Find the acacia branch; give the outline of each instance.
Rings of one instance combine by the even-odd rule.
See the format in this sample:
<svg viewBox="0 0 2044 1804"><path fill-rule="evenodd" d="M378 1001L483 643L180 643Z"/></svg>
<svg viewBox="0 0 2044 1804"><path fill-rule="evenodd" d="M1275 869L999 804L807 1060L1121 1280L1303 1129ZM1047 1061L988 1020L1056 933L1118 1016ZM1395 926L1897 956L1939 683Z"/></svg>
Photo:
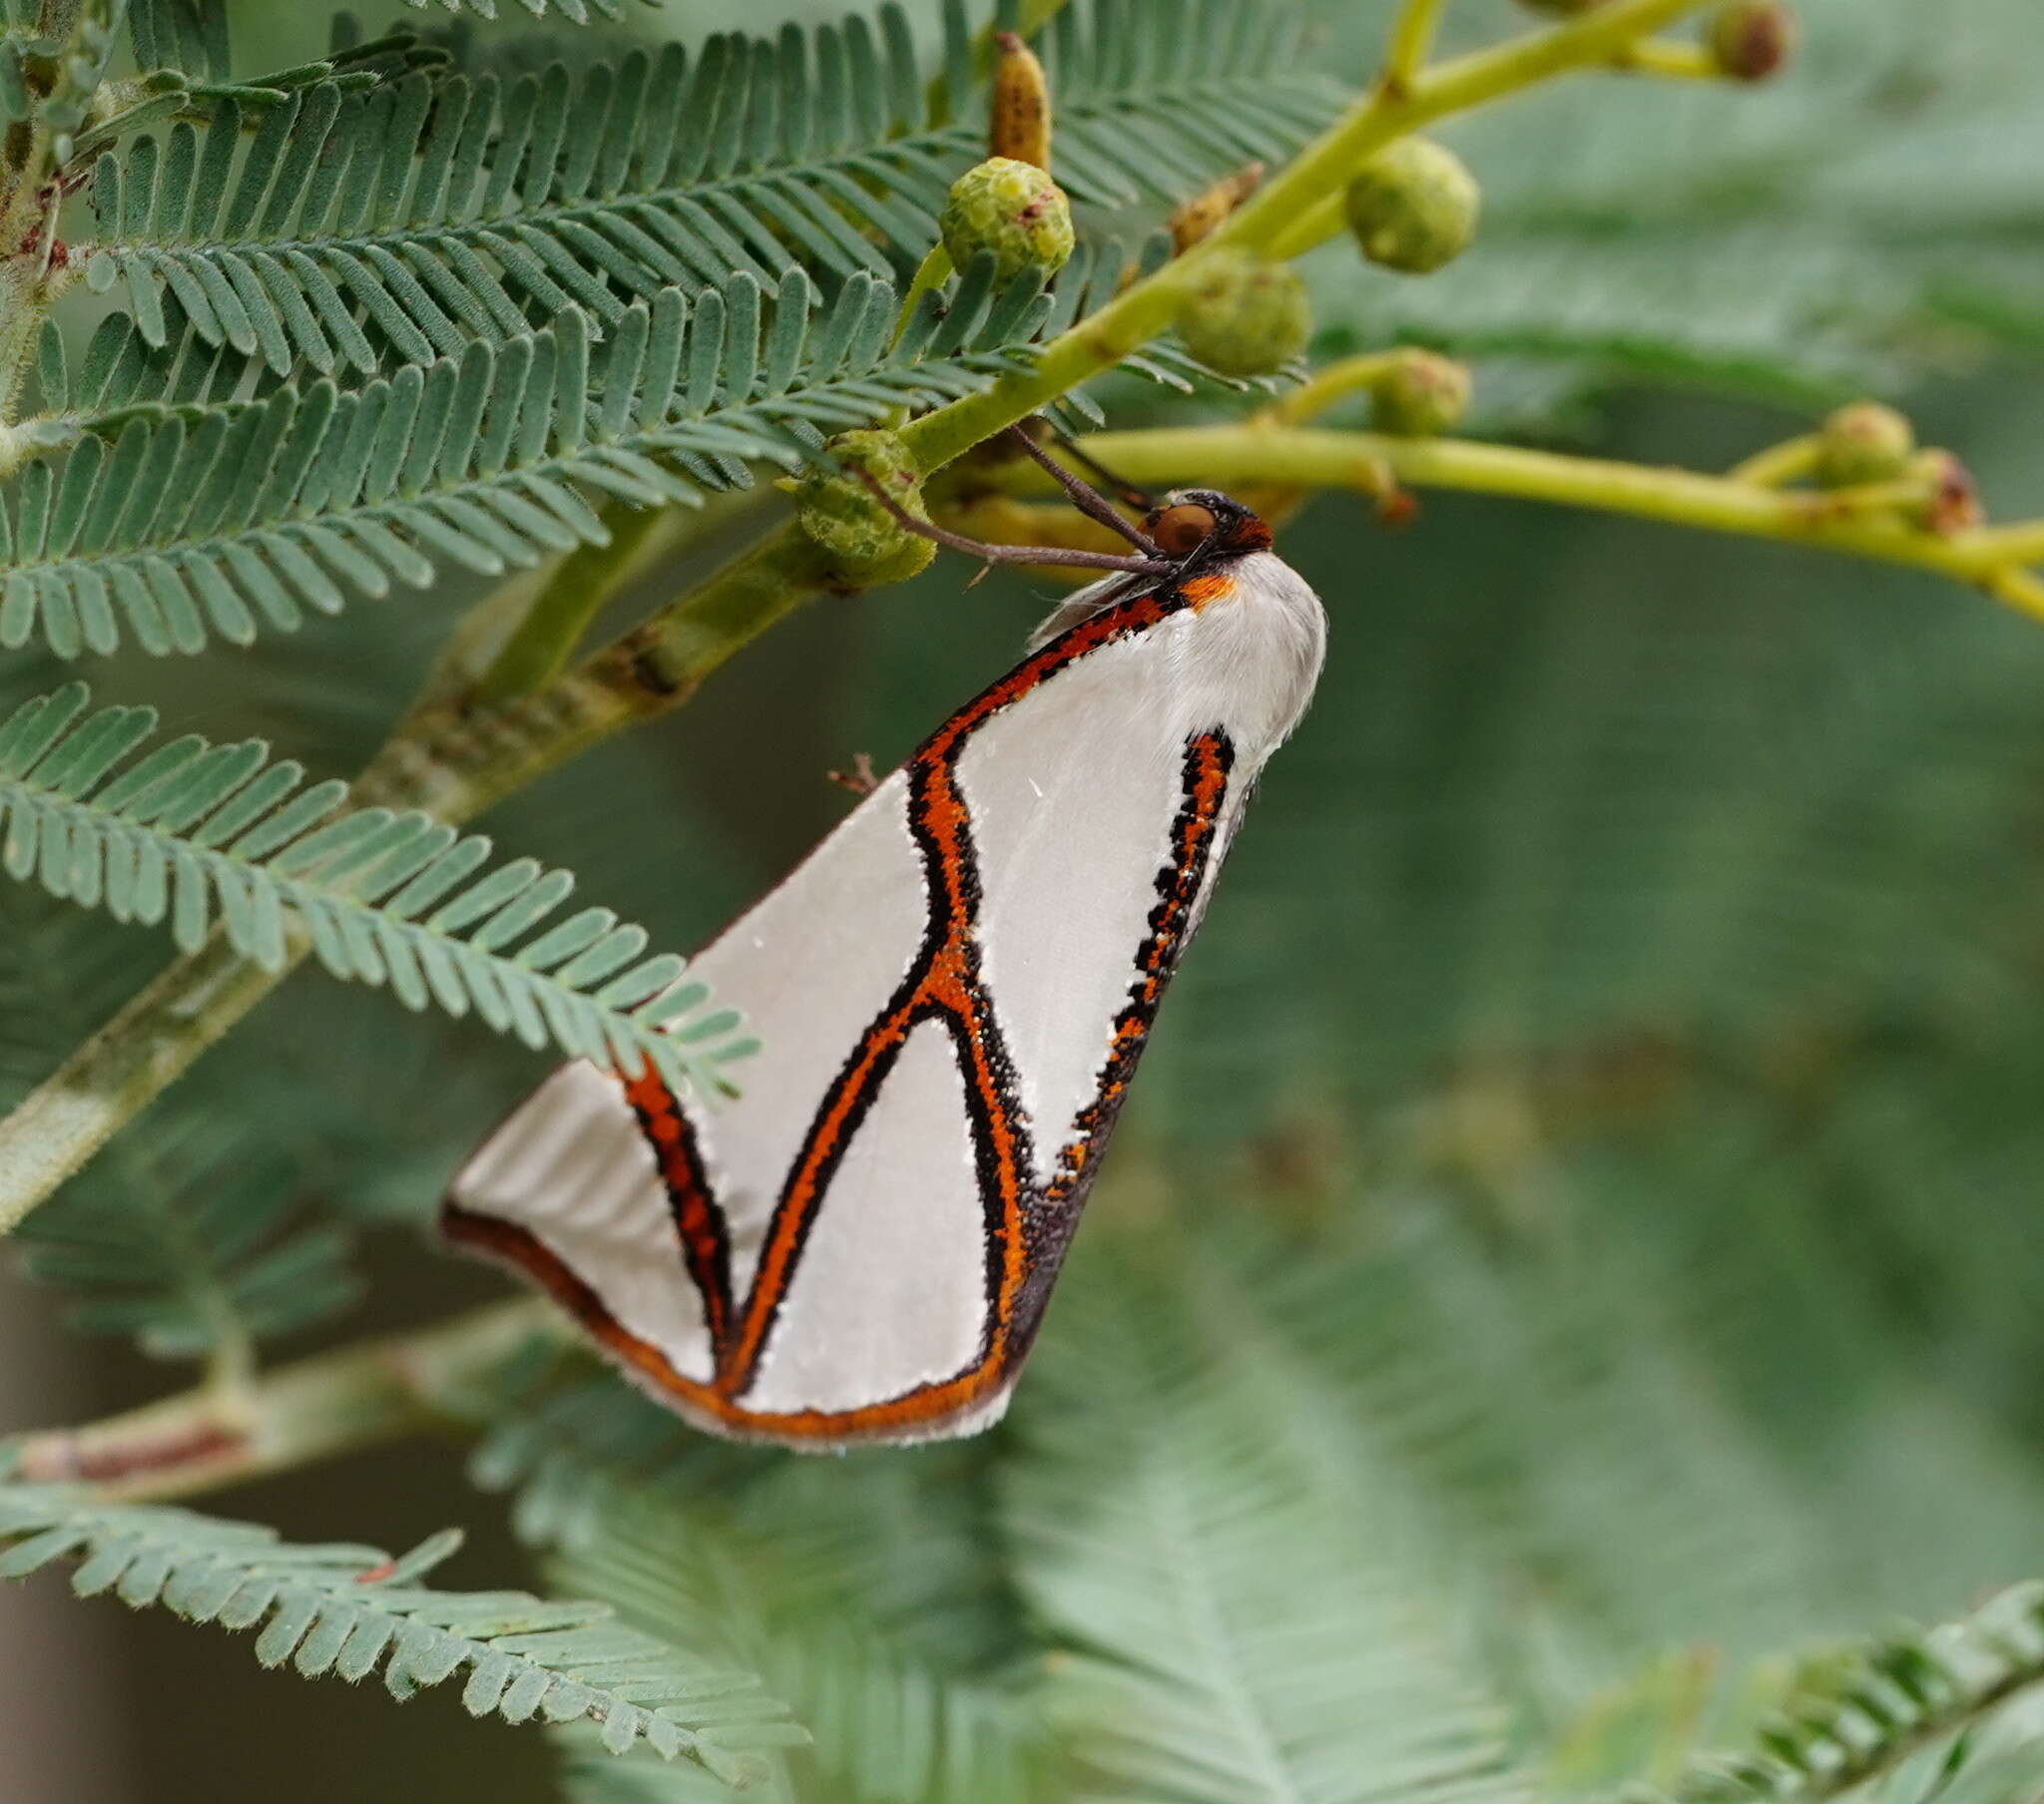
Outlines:
<svg viewBox="0 0 2044 1804"><path fill-rule="evenodd" d="M1826 551L1929 571L1982 589L2033 614L2022 584L2004 581L2026 562L2044 560L2044 520L1941 534L1914 522L1905 510L1853 491L1788 490L1740 477L1714 475L1450 438L1406 438L1370 432L1247 425L1098 434L1082 442L1087 451L1136 482L1158 486L1193 478L1225 487L1267 484L1305 489L1351 489L1377 496L1386 470L1402 484L1533 500ZM1017 463L1001 471L1001 486L1013 493L1051 493L1051 485L1033 466Z"/></svg>
<svg viewBox="0 0 2044 1804"><path fill-rule="evenodd" d="M1383 146L1444 116L1481 107L1568 72L1608 65L1616 51L1703 4L1705 0L1608 0L1606 4L1565 25L1434 66L1395 90L1383 86L1357 104L1230 217L1220 229L1051 341L1029 370L1007 375L986 391L961 399L907 424L901 435L923 472L931 472L1081 383L1118 363L1171 325L1185 290L1208 258L1235 248L1290 257L1338 228L1341 193L1359 165Z"/></svg>
<svg viewBox="0 0 2044 1804"><path fill-rule="evenodd" d="M160 1500L229 1486L427 1429L457 1427L472 1418L474 1389L537 1336L562 1334L565 1325L546 1303L533 1299L490 1305L421 1331L359 1343L284 1366L267 1377L229 1387L211 1383L84 1427L29 1433L0 1450L12 1455L11 1476L25 1482L84 1483L109 1500Z"/></svg>

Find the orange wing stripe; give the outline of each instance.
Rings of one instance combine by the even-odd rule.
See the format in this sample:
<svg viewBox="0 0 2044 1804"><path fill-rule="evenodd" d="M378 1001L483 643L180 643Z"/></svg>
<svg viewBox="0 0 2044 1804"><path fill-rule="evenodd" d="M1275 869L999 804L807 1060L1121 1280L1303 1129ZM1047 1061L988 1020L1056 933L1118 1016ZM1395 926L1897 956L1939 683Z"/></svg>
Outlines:
<svg viewBox="0 0 2044 1804"><path fill-rule="evenodd" d="M541 1285L625 1366L687 1414L736 1434L789 1441L899 1438L966 1413L1001 1390L1034 1334L1049 1287L1177 958L1209 867L1233 754L1225 734L1210 732L1188 740L1182 798L1150 921L1094 1100L1083 1112L1047 1190L1032 1190L1030 1142L992 1005L981 982L976 935L980 888L968 810L956 779L956 761L976 727L1085 654L1228 592L1227 579L1195 578L1179 589L1137 595L1081 622L953 714L909 759L909 825L924 858L929 914L923 948L895 994L861 1036L818 1108L766 1230L752 1284L741 1306L731 1295L727 1227L678 1101L647 1074L626 1087L667 1182L680 1248L703 1298L717 1365L710 1383L689 1378L617 1320L600 1295L530 1229L448 1202L442 1220L450 1240L513 1265ZM855 1409L762 1412L739 1401L754 1379L831 1177L915 1025L941 1019L958 1049L986 1212L988 1316L980 1354L964 1372Z"/></svg>

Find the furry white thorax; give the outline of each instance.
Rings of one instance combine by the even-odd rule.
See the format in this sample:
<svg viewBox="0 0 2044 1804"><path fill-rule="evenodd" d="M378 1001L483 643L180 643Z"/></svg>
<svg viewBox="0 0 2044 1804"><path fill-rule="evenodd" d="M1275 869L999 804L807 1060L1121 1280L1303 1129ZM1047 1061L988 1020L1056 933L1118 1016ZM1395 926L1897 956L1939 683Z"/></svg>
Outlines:
<svg viewBox="0 0 2044 1804"><path fill-rule="evenodd" d="M1234 591L1152 629L1169 661L1171 684L1186 708L1176 716L1227 728L1235 745L1238 781L1251 777L1295 728L1310 700L1324 659L1326 624L1323 607L1310 587L1274 552L1253 552L1221 567L1234 581ZM1079 590L1052 612L1030 639L1031 651L1141 587L1119 574Z"/></svg>

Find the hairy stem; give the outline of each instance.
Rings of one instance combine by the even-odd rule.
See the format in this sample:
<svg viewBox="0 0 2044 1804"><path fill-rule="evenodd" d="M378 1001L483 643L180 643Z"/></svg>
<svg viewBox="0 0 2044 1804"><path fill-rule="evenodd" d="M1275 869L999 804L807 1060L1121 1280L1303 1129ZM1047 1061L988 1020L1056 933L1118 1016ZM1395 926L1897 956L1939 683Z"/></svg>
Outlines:
<svg viewBox="0 0 2044 1804"><path fill-rule="evenodd" d="M556 1315L537 1299L490 1305L425 1330L362 1343L303 1360L229 1391L210 1383L85 1427L30 1433L11 1444L14 1476L25 1481L89 1483L101 1496L129 1501L173 1498L239 1483L409 1434L466 1420L471 1391L536 1336L558 1332Z"/></svg>

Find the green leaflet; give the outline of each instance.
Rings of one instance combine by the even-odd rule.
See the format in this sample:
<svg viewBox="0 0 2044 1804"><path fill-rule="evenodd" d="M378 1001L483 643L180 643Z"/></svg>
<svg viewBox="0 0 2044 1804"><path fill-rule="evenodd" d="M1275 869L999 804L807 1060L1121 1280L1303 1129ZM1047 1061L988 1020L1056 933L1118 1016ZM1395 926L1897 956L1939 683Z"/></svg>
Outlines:
<svg viewBox="0 0 2044 1804"><path fill-rule="evenodd" d="M982 262L941 295L926 295L900 342L889 345L898 303L887 283L861 272L813 313L806 275L789 271L773 306L744 273L691 299L673 287L622 311L601 348L576 310L545 330L501 341L471 340L454 355L345 391L324 377L234 403L218 392L219 358L190 336L168 362L118 322L100 329L70 382L59 351L45 357L45 382L77 399L79 440L63 458L30 461L10 509L0 500L0 648L41 637L61 656L110 651L131 635L149 653L197 652L217 637L246 645L263 630L294 631L308 611L338 612L349 588L380 597L395 584L424 588L446 563L491 576L607 535L588 498L611 495L638 506L696 502L705 491L749 484L748 460L797 467L831 432L976 390L1016 363L1013 348L1063 316L1028 276L997 292Z"/></svg>
<svg viewBox="0 0 2044 1804"><path fill-rule="evenodd" d="M1810 1659L1796 1684L1759 1724L1751 1750L1705 1755L1669 1790L1634 1788L1629 1804L1761 1804L1838 1796L1918 1749L1974 1723L2002 1700L2044 1681L2044 1582L2009 1587L1958 1620L1925 1630L1900 1630ZM1879 1791L1883 1801L1934 1795L1975 1804L2012 1804L2033 1797L2044 1774L2044 1750L2034 1738L1990 1735L1983 1746L1932 1746L1929 1757L1904 1768Z"/></svg>
<svg viewBox="0 0 2044 1804"><path fill-rule="evenodd" d="M310 1677L331 1674L355 1683L375 1675L399 1701L464 1672L463 1708L513 1723L595 1721L614 1754L643 1744L667 1759L687 1758L732 1784L749 1784L770 1771L766 1751L803 1737L750 1673L709 1666L621 1623L606 1605L541 1599L518 1591L454 1592L427 1588L423 1577L459 1549L460 1535L446 1531L394 1560L376 1548L343 1544L288 1546L269 1529L163 1507L107 1505L54 1486L0 1486L0 1578L19 1578L62 1560L76 1561L71 1587L82 1596L111 1593L133 1608L161 1604L185 1620L258 1632L254 1649L259 1662Z"/></svg>
<svg viewBox="0 0 2044 1804"><path fill-rule="evenodd" d="M499 339L572 304L607 331L632 301L671 284L692 292L745 272L768 295L797 267L829 290L858 273L905 276L932 244L947 184L978 154L974 127L933 123L904 15L892 6L805 34L790 26L775 39L712 38L693 59L679 44L594 65L575 78L559 65L510 81L415 71L361 94L315 83L267 110L238 161L247 117L228 99L203 131L187 121L99 160L93 186L99 229L72 246L96 287L125 282L141 329L160 343L171 296L202 335L288 374L300 357L322 371L456 355L470 336ZM1294 21L1233 0L1159 0L1139 8L1109 3L1059 12L1043 45L1060 83L1059 176L1078 198L1102 206L1183 198L1250 157L1280 162L1329 120L1344 97L1337 84L1299 65ZM963 13L949 16L945 68L969 67Z"/></svg>
<svg viewBox="0 0 2044 1804"><path fill-rule="evenodd" d="M1505 1709L1460 1641L1440 1574L1394 1504L1389 1476L1353 1453L1367 1444L1336 1390L1278 1346L1270 1322L1228 1283L1211 1249L1129 1256L1131 1236L1093 1232L1092 1256L1061 1283L1056 1319L1016 1401L1020 1445L1000 1476L1016 1580L1039 1622L1071 1652L1051 1680L1050 1707L1096 1798L1178 1804L1351 1804L1363 1799L1522 1799L1530 1788L1507 1752Z"/></svg>
<svg viewBox="0 0 2044 1804"><path fill-rule="evenodd" d="M722 1658L761 1673L817 1737L805 1759L823 1779L823 1795L842 1804L1048 1804L1059 1798L1046 1723L1033 1698L914 1647L912 1611L891 1621L862 1587L861 1560L875 1564L867 1540L894 1541L886 1551L908 1568L918 1550L902 1540L898 1526L914 1512L940 1540L941 1485L876 1475L847 1506L852 1517L833 1538L814 1514L832 1487L814 1486L803 1510L775 1512L772 1492L787 1490L785 1470L753 1489L741 1514L672 1499L613 1496L603 1512L600 1534L549 1564L558 1583L613 1603L629 1622L667 1641L717 1649ZM578 1795L607 1796L618 1782L628 1797L642 1782L631 1772L608 1773L574 1766ZM643 1780L653 1797L675 1795L664 1774Z"/></svg>
<svg viewBox="0 0 2044 1804"><path fill-rule="evenodd" d="M493 1031L632 1072L649 1060L669 1084L717 1089L730 1081L721 1068L752 1050L734 1010L706 1010L708 994L674 955L645 956L647 932L598 907L556 918L575 885L571 875L524 858L486 870L492 843L413 813L374 808L342 813L347 786L333 779L306 787L296 762L272 763L262 740L216 746L190 734L134 757L157 723L153 708L112 706L86 716L87 688L78 682L22 705L0 727L0 867L16 879L36 878L51 894L145 926L168 921L181 948L195 950L218 923L238 953L279 970L301 936L335 977L389 988L409 1008L478 1015Z"/></svg>
<svg viewBox="0 0 2044 1804"><path fill-rule="evenodd" d="M26 1277L71 1294L66 1320L77 1332L126 1336L157 1359L187 1359L301 1328L341 1313L358 1301L363 1283L353 1263L352 1235L336 1224L303 1220L306 1189L301 1174L279 1148L188 1115L124 1140L16 1232Z"/></svg>

